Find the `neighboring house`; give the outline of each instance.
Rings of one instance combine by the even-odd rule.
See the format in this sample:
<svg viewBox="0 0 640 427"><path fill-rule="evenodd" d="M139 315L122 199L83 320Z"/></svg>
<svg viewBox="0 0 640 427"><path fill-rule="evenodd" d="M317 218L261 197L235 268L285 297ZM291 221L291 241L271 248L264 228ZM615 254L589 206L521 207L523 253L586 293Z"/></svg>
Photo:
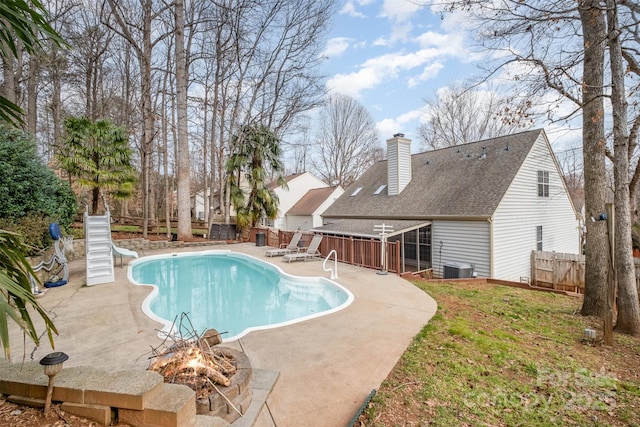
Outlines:
<svg viewBox="0 0 640 427"><path fill-rule="evenodd" d="M208 194L208 191L199 190L194 193L191 197L192 213L195 219L200 220L205 220L205 194Z"/></svg>
<svg viewBox="0 0 640 427"><path fill-rule="evenodd" d="M309 190L320 188L327 188L329 185L309 172L295 174L285 177L287 188L278 185L276 181L269 184L269 189L273 191L278 198L278 214L276 219L264 221L264 225L267 225L277 229L284 229L288 230L295 229L290 227L286 224L286 219L285 214L301 199L306 195Z"/></svg>
<svg viewBox="0 0 640 427"><path fill-rule="evenodd" d="M287 230L301 230L305 231L315 227L323 226L322 215L328 207L332 204L344 193L344 189L340 186L336 187L328 187L309 190L293 207L286 212L285 217L285 225Z"/></svg>
<svg viewBox="0 0 640 427"><path fill-rule="evenodd" d="M199 190L191 195L192 215L194 219L201 220L208 220L208 218L205 214L205 197L209 197L209 191L208 187L206 190ZM219 214L223 211L219 203L218 190L214 190L213 201L212 205L209 207L209 211L214 215ZM235 211L232 205L230 208L230 215L235 217Z"/></svg>
<svg viewBox="0 0 640 427"><path fill-rule="evenodd" d="M192 215L194 219L201 220L209 219L205 215L205 197L209 197L210 192L210 188L198 190L191 195L191 199ZM225 210L220 206L219 189L214 189L213 199L209 211L214 215L220 214ZM250 190L250 186L248 181L244 175L241 177L241 186L246 195ZM230 216L235 216L235 209L231 204L230 209Z"/></svg>
<svg viewBox="0 0 640 427"><path fill-rule="evenodd" d="M434 277L476 276L518 281L529 277L532 250L580 253L578 215L569 196L557 161L543 130L533 130L512 135L411 155L411 141L399 133L387 141L387 160L376 163L345 192L323 215L324 225L314 231L357 238L380 238L373 226L385 224L393 229L387 241L401 241L401 271L413 271L433 268Z"/></svg>

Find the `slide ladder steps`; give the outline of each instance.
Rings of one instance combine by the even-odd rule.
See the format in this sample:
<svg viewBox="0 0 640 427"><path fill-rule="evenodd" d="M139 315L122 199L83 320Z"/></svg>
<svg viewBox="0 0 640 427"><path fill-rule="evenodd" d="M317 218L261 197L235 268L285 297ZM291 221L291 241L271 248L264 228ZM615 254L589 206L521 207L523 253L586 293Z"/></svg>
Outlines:
<svg viewBox="0 0 640 427"><path fill-rule="evenodd" d="M110 216L108 209L105 215L98 215L90 216L85 212L84 218L85 236L86 260L86 269L87 285L90 286L105 283L109 283L115 281L114 265L111 243Z"/></svg>

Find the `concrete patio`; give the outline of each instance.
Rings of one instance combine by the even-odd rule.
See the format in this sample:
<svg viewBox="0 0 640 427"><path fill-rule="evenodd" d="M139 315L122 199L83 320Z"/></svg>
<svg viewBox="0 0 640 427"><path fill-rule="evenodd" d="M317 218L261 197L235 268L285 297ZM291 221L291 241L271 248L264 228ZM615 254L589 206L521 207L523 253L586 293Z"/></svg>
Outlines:
<svg viewBox="0 0 640 427"><path fill-rule="evenodd" d="M319 426L346 426L372 390L378 387L392 369L412 339L436 312L437 303L422 291L394 274L380 275L375 271L339 263L337 281L355 294L355 301L344 310L319 318L280 328L252 332L239 340L223 344L245 352L255 370L280 374L253 424L258 427ZM147 317L141 310L141 303L151 288L131 284L127 279L127 266L116 268L116 282L88 287L84 285L85 271L84 257L70 262L70 283L64 286L50 289L39 301L51 314L59 333L55 338L55 350L67 353L70 357L64 367L89 366L116 371L135 368L146 369L152 348L159 347L163 341L156 335L161 325ZM176 252L227 249L252 255L277 265L288 273L305 276L329 276L321 270L322 261L283 263L280 258L268 258L263 255L267 248L245 243L231 245L173 249L165 252ZM20 362L24 352L26 360L38 361L52 350L45 335L38 349L28 340L24 349L21 332L11 325L12 362ZM245 426L248 420L242 419L233 425ZM155 255L163 251L146 251L143 255Z"/></svg>

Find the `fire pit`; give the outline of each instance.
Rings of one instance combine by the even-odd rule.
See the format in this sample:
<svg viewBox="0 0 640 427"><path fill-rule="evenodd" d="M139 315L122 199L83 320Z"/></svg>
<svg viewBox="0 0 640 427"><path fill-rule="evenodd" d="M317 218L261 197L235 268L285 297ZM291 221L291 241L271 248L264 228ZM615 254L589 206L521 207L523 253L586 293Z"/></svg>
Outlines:
<svg viewBox="0 0 640 427"><path fill-rule="evenodd" d="M164 378L164 382L187 385L196 392L196 413L205 415L217 416L230 423L240 418L247 410L252 400L252 370L248 358L244 353L230 348L217 346L221 341L218 332L212 329L196 340L177 341L167 350L157 355L155 360L148 369L160 373Z"/></svg>

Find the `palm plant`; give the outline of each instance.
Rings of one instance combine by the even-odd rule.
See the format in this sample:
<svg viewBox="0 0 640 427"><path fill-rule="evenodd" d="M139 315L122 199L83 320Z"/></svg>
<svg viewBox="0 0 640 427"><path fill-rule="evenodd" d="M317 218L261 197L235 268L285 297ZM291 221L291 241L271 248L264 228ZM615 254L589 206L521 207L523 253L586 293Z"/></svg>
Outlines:
<svg viewBox="0 0 640 427"><path fill-rule="evenodd" d="M47 334L52 347L54 346L53 333L58 333L56 328L45 309L41 307L32 292L31 279L36 277L25 256L27 248L21 241L20 235L0 229L0 291L1 295L0 302L0 338L6 359L10 360L10 352L8 322L8 318L13 319L23 331L35 344L39 346L39 336L29 313L29 307L35 310L44 321Z"/></svg>
<svg viewBox="0 0 640 427"><path fill-rule="evenodd" d="M34 298L31 289L30 276L35 277L32 270L25 257L26 250L18 235L0 229L0 302L0 337L6 358L10 360L10 351L7 318L11 317L35 343L39 344L39 338L26 307L32 306L44 320L49 339L53 348L53 332L58 332L45 311ZM3 0L0 4L0 55L3 61L8 61L18 57L18 45L22 46L29 54L42 47L42 39L47 38L60 45L66 45L62 38L47 22L48 12L38 0ZM15 125L22 122L22 109L4 96L0 96L0 120Z"/></svg>
<svg viewBox="0 0 640 427"><path fill-rule="evenodd" d="M236 212L236 224L239 229L243 229L248 226L255 226L262 216L271 219L276 218L278 210L278 198L268 187L268 171L277 174L277 184L286 186L286 182L282 174L284 167L280 159L281 151L278 139L274 133L264 126L247 126L242 127L232 141L233 152L228 159L226 167L229 181L230 200ZM247 198L242 187L243 177L249 185L249 193Z"/></svg>
<svg viewBox="0 0 640 427"><path fill-rule="evenodd" d="M132 164L132 151L128 144L128 135L125 128L116 126L108 120L93 121L85 117L70 117L65 120L66 137L64 145L57 151L57 157L62 168L72 177L77 177L79 185L92 190L92 213L97 211L101 191L108 191L114 198L123 199L130 197L133 193L135 187L136 175L135 169Z"/></svg>

